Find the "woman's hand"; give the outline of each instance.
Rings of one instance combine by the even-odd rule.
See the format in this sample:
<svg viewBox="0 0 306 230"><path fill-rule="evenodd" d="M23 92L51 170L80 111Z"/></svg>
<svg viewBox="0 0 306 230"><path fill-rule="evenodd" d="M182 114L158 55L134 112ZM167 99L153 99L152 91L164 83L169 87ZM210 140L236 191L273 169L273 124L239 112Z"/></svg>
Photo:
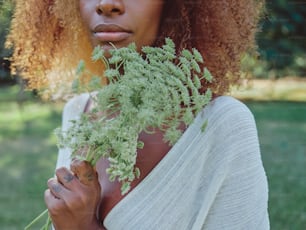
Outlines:
<svg viewBox="0 0 306 230"><path fill-rule="evenodd" d="M71 164L71 171L63 167L56 170L56 178L49 179L48 184L49 189L45 190L45 201L51 217L54 226L56 230L76 230L93 229L95 230L100 229L98 220L97 219L97 209L100 202L101 192L100 184L99 184L97 172L93 168L87 161L75 160Z"/></svg>

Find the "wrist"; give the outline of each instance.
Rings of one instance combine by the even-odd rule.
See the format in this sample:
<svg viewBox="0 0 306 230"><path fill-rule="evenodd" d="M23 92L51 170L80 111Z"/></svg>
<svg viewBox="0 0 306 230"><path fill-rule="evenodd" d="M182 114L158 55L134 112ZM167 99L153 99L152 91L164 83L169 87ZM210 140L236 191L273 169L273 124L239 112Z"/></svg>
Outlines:
<svg viewBox="0 0 306 230"><path fill-rule="evenodd" d="M95 230L107 230L104 226L102 221L100 221L96 219L97 220L94 220L90 228L88 229Z"/></svg>

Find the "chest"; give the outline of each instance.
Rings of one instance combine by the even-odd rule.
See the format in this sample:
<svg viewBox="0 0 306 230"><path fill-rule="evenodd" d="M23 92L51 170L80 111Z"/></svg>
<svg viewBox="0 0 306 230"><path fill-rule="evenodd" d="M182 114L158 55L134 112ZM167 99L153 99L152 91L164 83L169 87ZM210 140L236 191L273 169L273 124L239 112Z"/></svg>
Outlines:
<svg viewBox="0 0 306 230"><path fill-rule="evenodd" d="M140 177L134 181L131 185L132 187L130 191L138 185L152 170L162 159L169 151L171 147L163 141L163 136L162 132L158 131L153 134L141 133L139 139L144 142L144 148L137 151L137 156L136 165L140 170ZM124 198L120 190L121 185L118 181L110 182L106 173L106 169L108 168L109 164L107 159L100 159L97 164L97 169L99 176L99 180L102 190L102 198L101 203L99 209L100 216L103 220L108 213L118 202Z"/></svg>

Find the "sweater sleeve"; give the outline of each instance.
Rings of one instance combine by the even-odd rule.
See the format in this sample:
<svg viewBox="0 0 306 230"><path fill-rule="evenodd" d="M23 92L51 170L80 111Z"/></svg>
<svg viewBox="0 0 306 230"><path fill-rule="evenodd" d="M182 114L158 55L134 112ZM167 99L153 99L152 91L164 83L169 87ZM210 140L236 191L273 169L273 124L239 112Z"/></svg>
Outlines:
<svg viewBox="0 0 306 230"><path fill-rule="evenodd" d="M65 104L62 116L62 130L64 131L68 129L72 123L69 121L73 120L80 119L79 118L81 114L84 110L86 104L89 98L89 94L82 94L72 98ZM57 158L56 168L62 167L63 166L69 168L71 159L70 158L70 150L67 148L60 148L58 154L58 160Z"/></svg>
<svg viewBox="0 0 306 230"><path fill-rule="evenodd" d="M222 155L228 160L228 170L224 180L219 190L209 211L202 229L209 230L217 230L221 229L232 230L246 230L264 230L269 229L269 221L267 208L268 200L268 191L267 180L261 158L257 132L256 125L252 114L246 106L237 101L229 107L223 107L225 120L218 122L220 127L215 129L222 131L217 139L221 146L218 147L222 149Z"/></svg>

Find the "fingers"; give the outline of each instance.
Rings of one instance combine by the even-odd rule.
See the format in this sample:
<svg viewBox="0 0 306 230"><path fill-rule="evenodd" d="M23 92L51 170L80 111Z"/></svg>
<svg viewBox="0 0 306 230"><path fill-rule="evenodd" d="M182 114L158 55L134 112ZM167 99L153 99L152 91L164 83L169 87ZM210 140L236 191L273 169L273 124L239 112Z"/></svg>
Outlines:
<svg viewBox="0 0 306 230"><path fill-rule="evenodd" d="M56 175L59 182L63 185L70 190L79 183L75 175L71 171L64 167L62 167L56 170Z"/></svg>
<svg viewBox="0 0 306 230"><path fill-rule="evenodd" d="M74 160L73 160L70 167L71 167L71 170L82 184L89 185L98 183L98 177L97 173L93 167L91 166L89 162L76 159Z"/></svg>
<svg viewBox="0 0 306 230"><path fill-rule="evenodd" d="M69 195L69 190L62 185L57 179L53 178L52 178L48 180L47 184L51 194L54 198L61 199L63 199Z"/></svg>
<svg viewBox="0 0 306 230"><path fill-rule="evenodd" d="M64 208L65 204L64 200L60 199L59 198L54 196L54 195L51 191L51 189L47 189L44 194L45 203L46 203L48 209L51 210L55 210L53 209L60 210L63 206Z"/></svg>

